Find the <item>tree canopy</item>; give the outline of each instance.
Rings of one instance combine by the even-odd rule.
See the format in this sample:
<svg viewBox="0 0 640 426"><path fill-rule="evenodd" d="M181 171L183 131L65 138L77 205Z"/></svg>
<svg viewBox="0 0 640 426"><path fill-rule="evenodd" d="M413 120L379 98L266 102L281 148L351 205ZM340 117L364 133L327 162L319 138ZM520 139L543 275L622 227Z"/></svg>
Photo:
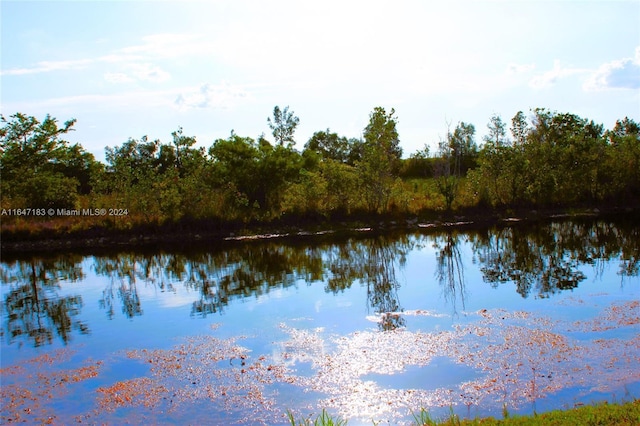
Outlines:
<svg viewBox="0 0 640 426"><path fill-rule="evenodd" d="M436 152L430 152L428 147L403 160L396 111L377 106L370 113L361 139L344 137L327 128L313 133L301 152L294 148L294 136L299 120L287 106L281 110L277 105L267 123L273 132L273 144L262 135L255 139L232 132L228 138L215 139L207 149L178 127L166 142L142 136L105 149L105 164L99 162L79 144L71 144L64 139L77 123L73 118L61 124L48 115L42 121L22 113L0 118L0 184L2 209L38 208L127 207L143 222L156 223L186 219L214 219L223 223L279 220L284 217L343 217L354 213L381 214L400 212L415 214L430 210L447 211L480 205L495 208L571 206L609 204L626 206L640 203L640 125L630 117L619 119L611 129L575 114L536 108L527 115L519 110L508 122L494 114L489 119L483 146L476 145L476 126L459 120L453 129L448 126Z"/></svg>

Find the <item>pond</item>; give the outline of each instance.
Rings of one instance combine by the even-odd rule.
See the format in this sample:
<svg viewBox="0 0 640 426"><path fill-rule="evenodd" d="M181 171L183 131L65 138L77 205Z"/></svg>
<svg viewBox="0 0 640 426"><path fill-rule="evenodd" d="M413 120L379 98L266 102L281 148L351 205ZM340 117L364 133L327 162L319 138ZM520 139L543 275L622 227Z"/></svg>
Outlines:
<svg viewBox="0 0 640 426"><path fill-rule="evenodd" d="M61 424L77 422L107 424L287 424L287 410L297 418L316 416L324 409L349 420L349 424L409 424L422 407L438 418L452 411L466 417L500 415L504 406L512 413L531 413L603 401L624 401L640 395L640 225L635 221L586 219L529 224L512 223L480 229L442 228L382 235L363 230L346 235L321 235L253 241L231 241L152 250L121 250L7 258L0 263L2 307L1 349L2 353L1 421Z"/></svg>

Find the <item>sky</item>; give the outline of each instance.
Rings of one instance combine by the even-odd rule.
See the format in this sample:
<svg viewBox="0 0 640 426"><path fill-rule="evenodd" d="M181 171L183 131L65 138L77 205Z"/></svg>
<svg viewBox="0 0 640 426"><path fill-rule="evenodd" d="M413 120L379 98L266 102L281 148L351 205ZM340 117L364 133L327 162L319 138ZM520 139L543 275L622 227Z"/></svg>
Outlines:
<svg viewBox="0 0 640 426"><path fill-rule="evenodd" d="M241 136L272 138L267 122L276 105L294 112L301 120L295 135L297 149L301 150L314 132L328 129L342 136L360 138L374 108L395 109L401 146L406 157L428 145L432 152L450 127L462 121L476 125L476 142L481 143L491 116L497 113L507 124L520 109L527 114L536 107L575 114L612 128L616 120L628 117L640 122L640 1L461 1L376 0L264 1L1 1L0 112L7 118L18 111L42 120L48 113L61 122L76 118L75 130L64 138L80 145L104 162L104 149L144 136L171 143L171 133L181 127L185 136L195 136L200 146L209 147L217 138L227 138L232 130Z"/></svg>

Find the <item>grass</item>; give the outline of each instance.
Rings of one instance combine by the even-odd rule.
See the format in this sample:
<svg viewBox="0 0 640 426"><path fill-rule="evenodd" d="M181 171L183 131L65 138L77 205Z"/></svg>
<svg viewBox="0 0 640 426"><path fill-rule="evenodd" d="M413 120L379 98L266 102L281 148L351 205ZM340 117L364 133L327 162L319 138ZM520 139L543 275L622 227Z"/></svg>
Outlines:
<svg viewBox="0 0 640 426"><path fill-rule="evenodd" d="M342 426L347 424L348 421L337 418L335 419L323 409L322 413L313 421L309 418L303 418L296 422L295 418L291 411L287 411L287 416L292 426Z"/></svg>
<svg viewBox="0 0 640 426"><path fill-rule="evenodd" d="M512 415L505 409L503 413L504 419L497 419L493 417L469 419L461 419L451 411L448 418L442 419L433 419L427 410L423 409L413 415L415 425L422 426L466 426L477 425L490 426L495 425L506 426L553 425L607 426L611 425L628 426L640 426L640 398L635 400L619 404L600 403L591 405L582 406L566 410L556 410L543 413L524 416ZM346 420L332 417L324 410L314 421L309 418L296 422L292 413L288 410L287 415L292 426L340 426L348 424Z"/></svg>

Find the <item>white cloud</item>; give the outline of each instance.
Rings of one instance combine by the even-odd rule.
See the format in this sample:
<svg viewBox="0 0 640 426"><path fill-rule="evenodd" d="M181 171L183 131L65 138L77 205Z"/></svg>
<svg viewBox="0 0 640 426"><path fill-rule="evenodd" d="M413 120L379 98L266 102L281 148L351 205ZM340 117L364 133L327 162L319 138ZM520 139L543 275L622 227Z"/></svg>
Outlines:
<svg viewBox="0 0 640 426"><path fill-rule="evenodd" d="M217 108L228 108L236 104L239 100L247 98L247 92L240 88L232 86L226 83L216 86L206 83L201 85L198 89L189 90L178 95L174 103L180 110L194 109Z"/></svg>
<svg viewBox="0 0 640 426"><path fill-rule="evenodd" d="M535 89L541 89L549 87L557 83L558 80L564 78L588 72L586 69L573 68L562 65L559 60L555 60L553 68L545 73L537 75L531 79L529 85Z"/></svg>
<svg viewBox="0 0 640 426"><path fill-rule="evenodd" d="M49 98L44 100L26 101L7 103L3 105L8 110L22 111L43 110L50 110L62 107L70 107L79 108L87 106L94 106L99 105L104 108L118 108L122 107L135 108L141 106L150 107L167 106L171 105L171 100L176 94L175 90L147 91L135 91L106 94L89 94Z"/></svg>
<svg viewBox="0 0 640 426"><path fill-rule="evenodd" d="M31 66L2 70L0 75L23 75L65 70L74 70L85 69L92 65L100 63L115 64L120 63L131 69L133 74L137 79L158 82L165 81L169 78L169 74L158 67L147 62L181 56L196 55L201 55L212 51L213 47L211 43L203 41L200 36L192 34L154 34L142 38L142 44L122 48L101 56L72 60L50 61L41 61ZM121 73L109 72L105 77L109 82L122 77Z"/></svg>
<svg viewBox="0 0 640 426"><path fill-rule="evenodd" d="M134 81L135 80L126 74L124 73L115 72L117 73L105 73L104 75L104 79L109 82L112 83L126 83Z"/></svg>
<svg viewBox="0 0 640 426"><path fill-rule="evenodd" d="M118 54L126 56L138 56L158 58L171 58L205 53L213 50L214 44L203 40L202 36L195 34L188 34L166 33L164 34L154 34L143 37L141 44L126 47L118 50Z"/></svg>
<svg viewBox="0 0 640 426"><path fill-rule="evenodd" d="M585 82L584 89L588 91L611 89L640 89L640 45L635 49L635 57L612 61L601 65L596 72L591 75Z"/></svg>
<svg viewBox="0 0 640 426"><path fill-rule="evenodd" d="M111 63L130 63L145 60L144 56L118 53L110 53L112 54L103 55L96 59L97 62Z"/></svg>
<svg viewBox="0 0 640 426"><path fill-rule="evenodd" d="M533 70L536 66L533 64L522 64L510 63L507 67L506 74L509 75L513 75L526 73Z"/></svg>
<svg viewBox="0 0 640 426"><path fill-rule="evenodd" d="M131 64L130 67L134 76L138 79L144 81L150 81L156 83L165 81L170 79L170 74L159 67L148 63L143 64Z"/></svg>
<svg viewBox="0 0 640 426"><path fill-rule="evenodd" d="M81 59L79 60L51 61L39 61L36 65L31 67L15 68L7 70L3 70L0 75L23 75L65 70L76 70L85 68L92 63L92 59Z"/></svg>
<svg viewBox="0 0 640 426"><path fill-rule="evenodd" d="M171 78L170 74L159 67L152 64L146 63L141 64L133 63L134 64L129 64L123 67L127 72L108 72L104 74L105 80L111 83L128 83L136 81L149 81L155 83L165 82Z"/></svg>

